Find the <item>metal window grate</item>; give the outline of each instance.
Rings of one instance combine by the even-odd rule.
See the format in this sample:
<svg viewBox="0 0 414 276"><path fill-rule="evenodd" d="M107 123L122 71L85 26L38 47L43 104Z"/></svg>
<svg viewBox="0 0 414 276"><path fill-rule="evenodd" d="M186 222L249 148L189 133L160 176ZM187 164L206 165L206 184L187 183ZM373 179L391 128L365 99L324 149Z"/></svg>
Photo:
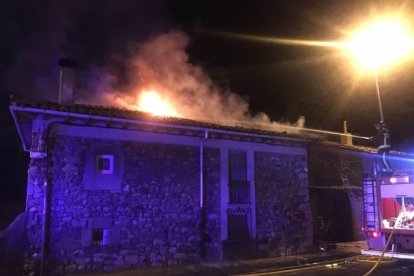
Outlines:
<svg viewBox="0 0 414 276"><path fill-rule="evenodd" d="M250 239L249 225L248 216L247 214L228 214L228 239L231 240L246 240Z"/></svg>
<svg viewBox="0 0 414 276"><path fill-rule="evenodd" d="M230 194L229 192L230 199L229 197L230 204L249 204L250 202L250 185L249 181L237 180L233 181L230 181L229 186Z"/></svg>

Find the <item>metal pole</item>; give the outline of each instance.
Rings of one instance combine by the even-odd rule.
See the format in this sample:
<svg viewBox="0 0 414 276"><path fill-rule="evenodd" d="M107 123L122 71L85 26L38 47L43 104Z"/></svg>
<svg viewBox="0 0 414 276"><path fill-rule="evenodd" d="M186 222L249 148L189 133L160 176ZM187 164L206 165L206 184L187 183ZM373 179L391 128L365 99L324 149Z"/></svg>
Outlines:
<svg viewBox="0 0 414 276"><path fill-rule="evenodd" d="M385 124L384 119L382 105L379 88L378 76L377 71L374 71L375 82L379 108L380 118L380 122L378 126L378 135L382 135L382 145L378 145L378 154L382 155L382 159L383 163L385 169L382 170L389 172L391 171L391 167L388 160L388 154L390 149L390 145L389 143L390 137L388 129Z"/></svg>
<svg viewBox="0 0 414 276"><path fill-rule="evenodd" d="M375 71L374 74L377 95L379 108L380 118L380 123L384 123L384 119L382 105L380 93L378 80L377 71Z"/></svg>

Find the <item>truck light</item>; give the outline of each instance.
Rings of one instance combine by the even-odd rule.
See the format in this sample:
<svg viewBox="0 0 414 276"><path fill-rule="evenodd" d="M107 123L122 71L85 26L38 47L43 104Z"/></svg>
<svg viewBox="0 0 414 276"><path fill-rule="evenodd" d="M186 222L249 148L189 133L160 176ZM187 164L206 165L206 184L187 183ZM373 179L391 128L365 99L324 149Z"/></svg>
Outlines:
<svg viewBox="0 0 414 276"><path fill-rule="evenodd" d="M409 183L409 178L408 176L404 176L402 177L392 177L391 176L390 181L392 184L399 183Z"/></svg>
<svg viewBox="0 0 414 276"><path fill-rule="evenodd" d="M373 231L367 231L367 235L370 237L377 238L381 237L382 233L381 235L381 232Z"/></svg>

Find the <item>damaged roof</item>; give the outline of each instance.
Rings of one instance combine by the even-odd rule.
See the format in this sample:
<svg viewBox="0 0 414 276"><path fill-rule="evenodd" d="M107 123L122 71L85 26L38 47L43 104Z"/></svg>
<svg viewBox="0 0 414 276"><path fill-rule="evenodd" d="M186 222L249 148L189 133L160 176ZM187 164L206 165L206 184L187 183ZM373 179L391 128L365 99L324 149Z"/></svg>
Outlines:
<svg viewBox="0 0 414 276"><path fill-rule="evenodd" d="M10 104L10 109L25 150L29 150L31 145L31 134L33 127L33 119L37 116L41 115L46 120L53 120L62 123L81 125L95 126L165 133L176 135L183 135L204 137L205 131L209 131L209 138L237 140L279 145L302 146L307 143L314 143L341 148L347 150L355 150L370 153L376 153L377 149L369 146L353 145L345 145L338 142L326 140L326 137L315 135L310 135L299 130L295 133L290 133L270 129L268 125L266 130L262 125L251 123L252 124L234 122L233 125L214 123L183 118L164 116L158 116L150 113L132 110L122 109L113 107L78 104L74 104L68 105L51 102L31 103L18 103L14 102Z"/></svg>
<svg viewBox="0 0 414 276"><path fill-rule="evenodd" d="M300 146L311 140L318 140L318 137L307 136L301 133L289 134L287 132L265 129L261 125L236 123L232 125L225 125L221 124L176 117L158 116L148 113L139 111L100 106L77 104L67 105L50 102L42 102L40 103L10 103L10 110L13 117L25 150L30 149L31 141L31 134L33 126L33 121L37 116L41 116L46 121L57 121L60 123L128 129L157 132L180 135L198 136L203 137L205 131L209 131L209 138L226 139L256 142L271 144L278 144Z"/></svg>

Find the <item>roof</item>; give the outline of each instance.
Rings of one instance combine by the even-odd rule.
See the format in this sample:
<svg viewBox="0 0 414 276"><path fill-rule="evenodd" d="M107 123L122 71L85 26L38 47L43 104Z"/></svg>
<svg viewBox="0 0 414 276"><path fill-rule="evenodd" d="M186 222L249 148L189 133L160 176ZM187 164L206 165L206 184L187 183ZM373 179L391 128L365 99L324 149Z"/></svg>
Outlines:
<svg viewBox="0 0 414 276"><path fill-rule="evenodd" d="M315 143L339 148L347 150L361 151L369 153L376 153L377 149L373 147L356 145L344 145L338 142L329 141L325 138L321 136L309 135L300 131L294 134L270 129L270 125L266 130L263 125L255 124L250 124L235 122L231 125L214 123L183 118L164 116L157 116L150 113L105 106L99 106L80 104L66 105L52 102L30 103L18 103L14 102L9 106L25 150L30 150L31 142L32 121L36 116L41 115L59 120L58 122L82 125L131 129L137 130L203 137L207 130L210 138L239 140L270 144L298 146L302 146L306 143Z"/></svg>
<svg viewBox="0 0 414 276"><path fill-rule="evenodd" d="M57 120L62 123L82 125L133 129L147 131L159 132L183 135L204 136L207 130L210 138L230 139L256 142L272 144L277 144L302 145L312 139L317 139L298 134L289 134L285 132L277 131L269 129L264 129L261 125L236 123L232 125L227 125L174 117L160 116L153 115L149 113L112 107L99 106L79 104L66 105L50 102L43 102L39 103L11 103L10 109L23 144L26 150L30 149L31 143L31 134L33 121L38 115L42 115L48 120Z"/></svg>

